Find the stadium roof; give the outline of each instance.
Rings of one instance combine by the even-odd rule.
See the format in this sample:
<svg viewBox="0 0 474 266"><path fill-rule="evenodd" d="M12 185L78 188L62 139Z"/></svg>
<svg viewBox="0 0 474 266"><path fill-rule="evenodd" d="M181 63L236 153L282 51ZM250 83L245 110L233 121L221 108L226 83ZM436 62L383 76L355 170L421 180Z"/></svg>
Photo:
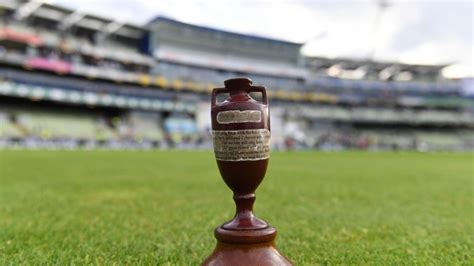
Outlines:
<svg viewBox="0 0 474 266"><path fill-rule="evenodd" d="M309 64L314 67L330 67L336 64L340 64L349 69L354 69L364 65L369 66L373 69L382 69L386 68L390 66L397 66L402 69L408 71L423 69L433 71L440 71L451 64L439 64L435 65L417 64L409 64L398 62L389 62L375 61L367 59L341 58L314 57L308 57Z"/></svg>
<svg viewBox="0 0 474 266"><path fill-rule="evenodd" d="M142 38L144 34L148 32L147 28L142 26L133 24L128 22L124 23L113 19L91 14L85 13L72 9L39 1L16 1L0 0L0 8L8 9L14 11L17 19L21 20L31 16L47 19L59 23L63 27L78 26L97 31L102 31L108 34L114 34L137 39Z"/></svg>
<svg viewBox="0 0 474 266"><path fill-rule="evenodd" d="M253 40L270 42L294 46L301 46L303 43L297 43L283 40L260 36L233 32L219 29L210 27L191 24L183 22L166 17L162 16L158 16L151 20L147 25L149 26L155 22L162 21L174 24L185 27L192 28L195 30L199 30L203 31L219 33L240 38L244 38Z"/></svg>
<svg viewBox="0 0 474 266"><path fill-rule="evenodd" d="M358 79L366 77L368 75L373 77L376 76L383 80L394 78L406 80L421 79L435 80L441 77L442 70L450 64L429 65L417 64L409 64L398 62L387 62L373 61L369 59L328 58L320 57L309 57L307 60L307 64L313 71L326 73L331 76L342 78L353 78Z"/></svg>

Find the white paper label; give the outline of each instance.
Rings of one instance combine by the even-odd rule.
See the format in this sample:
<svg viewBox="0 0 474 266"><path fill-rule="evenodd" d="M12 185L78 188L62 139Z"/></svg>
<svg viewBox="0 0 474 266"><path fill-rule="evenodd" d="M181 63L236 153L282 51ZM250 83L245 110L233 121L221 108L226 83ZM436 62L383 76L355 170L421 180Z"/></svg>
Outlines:
<svg viewBox="0 0 474 266"><path fill-rule="evenodd" d="M255 123L261 122L262 117L261 112L262 111L256 110L247 110L243 111L237 110L234 110L230 111L223 111L218 113L217 116L217 122L220 124L242 123L251 122L257 122Z"/></svg>
<svg viewBox="0 0 474 266"><path fill-rule="evenodd" d="M270 131L266 129L251 129L249 130L213 130L213 139L215 156L217 160L226 161L253 161L267 159L270 157Z"/></svg>

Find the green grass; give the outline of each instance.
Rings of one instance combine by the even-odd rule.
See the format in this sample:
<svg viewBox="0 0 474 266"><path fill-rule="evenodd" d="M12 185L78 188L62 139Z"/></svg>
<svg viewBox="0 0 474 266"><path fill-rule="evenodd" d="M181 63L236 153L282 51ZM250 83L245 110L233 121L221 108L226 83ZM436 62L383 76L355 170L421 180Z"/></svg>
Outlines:
<svg viewBox="0 0 474 266"><path fill-rule="evenodd" d="M215 244L213 229L232 217L234 207L230 192L220 177L212 154L208 152L149 152L61 151L0 151L0 264L124 264L196 265L212 252ZM473 154L368 153L329 153L273 153L267 176L257 192L256 213L279 229L277 244L281 252L298 265L333 264L385 264L423 265L474 264L474 197Z"/></svg>

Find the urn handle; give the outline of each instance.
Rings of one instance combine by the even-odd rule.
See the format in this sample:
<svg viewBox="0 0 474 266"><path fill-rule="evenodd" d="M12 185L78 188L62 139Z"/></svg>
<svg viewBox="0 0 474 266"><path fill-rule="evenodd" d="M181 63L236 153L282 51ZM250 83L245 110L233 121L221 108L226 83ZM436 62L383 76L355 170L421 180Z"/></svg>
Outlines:
<svg viewBox="0 0 474 266"><path fill-rule="evenodd" d="M251 86L249 90L249 92L258 92L262 93L262 98L263 104L267 105L268 104L268 100L266 91L265 87L261 86Z"/></svg>
<svg viewBox="0 0 474 266"><path fill-rule="evenodd" d="M266 91L265 87L261 86L250 86L250 88L246 91L249 92L260 92L262 95L262 100L263 104L267 105L268 104L268 100ZM226 88L216 88L212 90L211 97L211 107L213 107L217 105L217 95L223 93L229 93L229 90Z"/></svg>
<svg viewBox="0 0 474 266"><path fill-rule="evenodd" d="M217 102L216 103L217 97L217 95L221 93L228 93L228 89L226 88L215 88L212 90L211 97L211 107L212 107L216 106Z"/></svg>

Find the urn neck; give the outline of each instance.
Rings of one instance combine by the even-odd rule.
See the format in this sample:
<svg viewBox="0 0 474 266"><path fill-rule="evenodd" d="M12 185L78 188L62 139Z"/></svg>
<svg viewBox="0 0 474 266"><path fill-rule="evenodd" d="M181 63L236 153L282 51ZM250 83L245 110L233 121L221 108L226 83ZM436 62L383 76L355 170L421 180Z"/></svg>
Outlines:
<svg viewBox="0 0 474 266"><path fill-rule="evenodd" d="M235 97L243 97L248 96L248 91L244 89L235 89L233 90L229 90L229 95L234 98Z"/></svg>
<svg viewBox="0 0 474 266"><path fill-rule="evenodd" d="M226 90L227 89L228 90L231 97L236 96L247 96L252 84L252 80L247 78L232 78L234 79L229 79L224 82Z"/></svg>
<svg viewBox="0 0 474 266"><path fill-rule="evenodd" d="M244 101L249 99L249 91L252 85L252 80L247 78L237 78L233 79L229 79L223 82L226 88L229 92L231 98L238 101L240 100L244 100Z"/></svg>

